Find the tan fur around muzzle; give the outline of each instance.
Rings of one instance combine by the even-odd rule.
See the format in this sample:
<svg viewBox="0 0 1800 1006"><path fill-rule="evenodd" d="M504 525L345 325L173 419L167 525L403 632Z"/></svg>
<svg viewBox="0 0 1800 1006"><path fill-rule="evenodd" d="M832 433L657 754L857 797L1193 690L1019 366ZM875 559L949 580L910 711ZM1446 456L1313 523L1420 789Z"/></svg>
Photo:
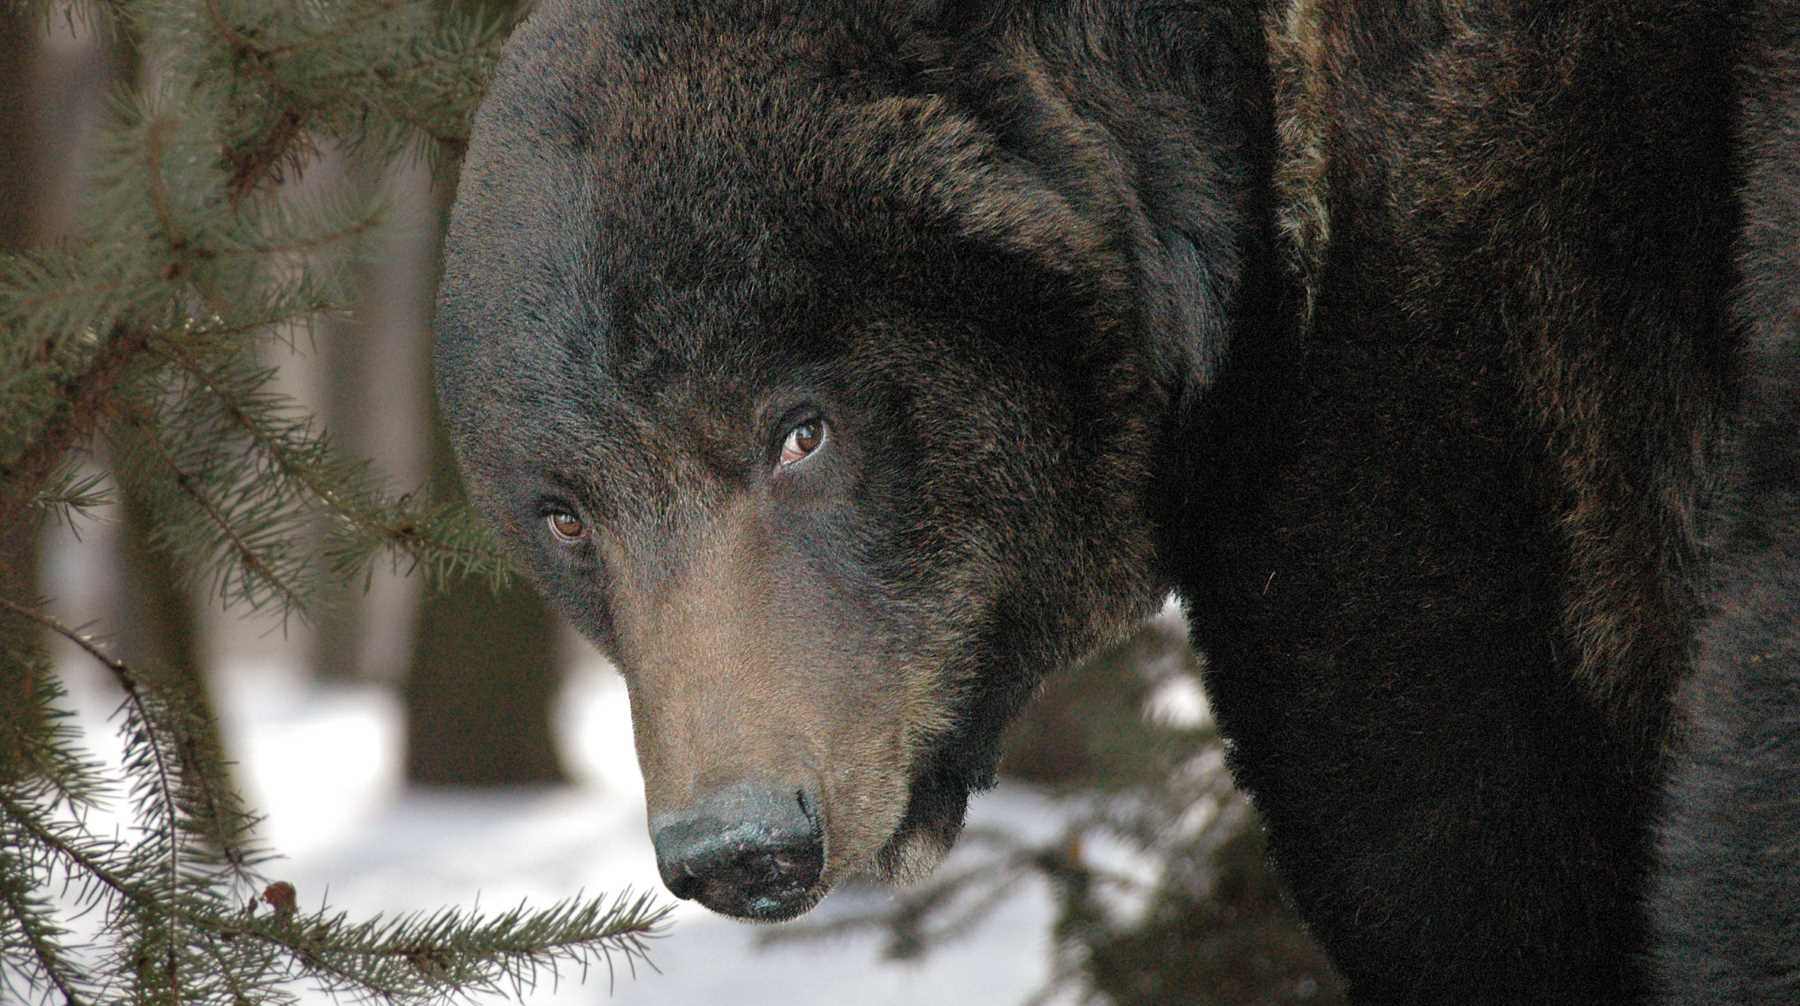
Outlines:
<svg viewBox="0 0 1800 1006"><path fill-rule="evenodd" d="M832 595L830 585L808 575L776 576L776 564L800 553L779 548L754 500L740 501L688 542L664 544L685 554L670 575L651 585L635 574L621 548L606 548L617 586L612 601L622 666L629 688L634 733L651 818L680 811L708 793L746 780L804 791L817 800L826 853L823 883L871 868L873 856L899 825L909 796L908 690L902 674L861 642L866 630L851 598ZM669 567L667 552L657 564Z"/></svg>

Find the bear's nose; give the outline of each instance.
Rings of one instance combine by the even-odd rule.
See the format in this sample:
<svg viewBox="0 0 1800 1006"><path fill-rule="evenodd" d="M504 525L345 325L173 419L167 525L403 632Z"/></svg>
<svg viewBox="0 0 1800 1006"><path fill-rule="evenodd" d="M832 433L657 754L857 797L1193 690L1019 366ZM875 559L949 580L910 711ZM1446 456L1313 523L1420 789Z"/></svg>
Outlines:
<svg viewBox="0 0 1800 1006"><path fill-rule="evenodd" d="M803 789L743 782L706 793L685 809L657 815L650 824L660 873L666 886L677 898L697 900L716 912L741 918L769 921L791 918L810 907L823 865L823 842L814 810L817 804Z"/></svg>

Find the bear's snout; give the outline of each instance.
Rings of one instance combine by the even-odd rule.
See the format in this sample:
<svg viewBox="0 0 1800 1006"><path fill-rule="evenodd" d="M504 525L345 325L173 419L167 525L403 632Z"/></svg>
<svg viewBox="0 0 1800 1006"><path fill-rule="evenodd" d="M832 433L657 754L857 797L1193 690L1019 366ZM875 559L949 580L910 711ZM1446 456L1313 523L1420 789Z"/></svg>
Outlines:
<svg viewBox="0 0 1800 1006"><path fill-rule="evenodd" d="M679 899L697 900L715 912L741 918L775 922L799 915L817 902L824 859L823 832L812 809L819 805L800 788L743 782L705 793L686 809L658 815L650 824L659 870L666 887Z"/></svg>

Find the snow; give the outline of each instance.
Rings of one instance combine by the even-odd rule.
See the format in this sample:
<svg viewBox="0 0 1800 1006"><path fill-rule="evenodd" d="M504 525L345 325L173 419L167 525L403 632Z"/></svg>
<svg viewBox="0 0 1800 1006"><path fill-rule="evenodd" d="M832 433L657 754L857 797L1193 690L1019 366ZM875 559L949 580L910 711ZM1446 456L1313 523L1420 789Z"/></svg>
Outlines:
<svg viewBox="0 0 1800 1006"><path fill-rule="evenodd" d="M473 904L500 911L526 899L539 906L574 894L652 889L666 904L645 827L642 785L633 756L624 687L616 674L596 660L572 673L558 716L567 762L579 782L569 787L500 791L409 790L401 785L399 766L400 709L392 694L380 686L320 687L279 663L221 675L218 698L228 747L239 760L238 776L249 800L268 816L262 835L288 858L264 871L296 885L303 906L314 908L322 897L354 916ZM567 974L555 989L548 981L526 996L526 1003L784 1004L1017 1003L1043 990L1050 977L1052 900L1045 882L1029 875L977 927L917 961L884 960L881 934L859 931L811 940L758 945L765 928L727 920L689 903L680 903L667 935L652 945L656 971L620 972L609 991L604 967L580 984ZM969 826L1002 829L1034 842L1059 832L1069 812L1026 790L1006 787L974 799ZM860 886L832 894L809 920L867 910L892 894ZM975 851L961 849L945 867L952 869Z"/></svg>

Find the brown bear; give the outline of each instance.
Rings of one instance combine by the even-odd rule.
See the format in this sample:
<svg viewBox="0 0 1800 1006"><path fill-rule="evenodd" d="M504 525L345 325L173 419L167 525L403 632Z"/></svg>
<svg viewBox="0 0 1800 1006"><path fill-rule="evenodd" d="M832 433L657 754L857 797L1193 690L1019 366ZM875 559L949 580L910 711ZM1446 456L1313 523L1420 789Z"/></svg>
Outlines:
<svg viewBox="0 0 1800 1006"><path fill-rule="evenodd" d="M1674 699L1709 611L1708 549L1746 377L1744 232L1783 220L1741 196L1745 177L1793 138L1738 108L1794 51L1777 31L1794 0L1527 0L877 3L872 0L547 0L512 40L476 122L449 235L439 318L438 386L472 496L543 588L624 673L659 864L669 890L732 916L776 921L804 912L846 875L912 878L933 867L957 835L970 792L991 784L1002 728L1046 674L1122 633L1176 590L1186 606L1234 773L1266 818L1272 854L1300 910L1363 1003L1637 1002L1654 993L1648 903L1663 780L1686 735ZM1770 340L1792 340L1792 318L1769 320Z"/></svg>
<svg viewBox="0 0 1800 1006"><path fill-rule="evenodd" d="M1800 1003L1800 4L1789 0L1753 11L1737 72L1741 116L1734 153L1742 178L1734 317L1742 334L1737 350L1733 420L1723 442L1710 539L1709 616L1696 637L1696 668L1679 698L1692 730L1673 769L1651 906L1662 990L1680 1005Z"/></svg>

